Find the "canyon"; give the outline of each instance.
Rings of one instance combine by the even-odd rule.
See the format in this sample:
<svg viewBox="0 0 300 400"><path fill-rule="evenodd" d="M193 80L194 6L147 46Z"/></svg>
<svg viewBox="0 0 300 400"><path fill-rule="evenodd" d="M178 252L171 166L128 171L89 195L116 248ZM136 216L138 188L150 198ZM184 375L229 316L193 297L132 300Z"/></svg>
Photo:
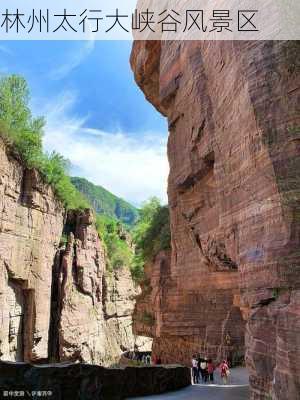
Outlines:
<svg viewBox="0 0 300 400"><path fill-rule="evenodd" d="M136 337L132 331L132 314L135 304L135 298L141 289L131 279L129 268L124 267L110 272L106 267L106 256L103 244L94 226L94 216L91 210L73 211L66 212L54 194L52 188L44 183L38 172L24 167L17 154L1 140L0 145L0 322L0 359L7 361L23 361L39 364L49 362L80 362L108 366L118 363L124 350L133 350L135 346L142 349L151 347L151 342L148 338Z"/></svg>
<svg viewBox="0 0 300 400"><path fill-rule="evenodd" d="M283 400L300 398L300 253L300 182L299 43L284 41L222 41L134 41L131 64L136 80L146 97L169 121L168 155L170 167L168 190L171 223L172 251L161 253L146 267L146 277L134 312L134 331L153 338L153 354L166 362L179 362L189 365L192 353L199 353L220 361L224 356L238 363L244 356L250 376L251 399L270 399Z"/></svg>
<svg viewBox="0 0 300 400"><path fill-rule="evenodd" d="M27 168L12 148L0 140L0 361L0 366L6 385L11 385L20 369L29 380L29 387L36 389L35 375L50 383L52 370L61 389L64 385L64 371L68 371L68 389L84 391L85 385L89 384L88 396L101 388L105 375L110 390L121 390L111 386L111 376L119 377L128 386L124 392L135 389L128 377L142 384L141 395L148 393L142 379L165 388L179 388L189 384L189 369L180 367L124 369L103 369L118 364L123 353L132 349L149 350L165 364L180 363L189 367L193 353L211 358L217 363L227 357L233 366L245 362L250 376L251 400L273 400L300 399L300 182L299 43L284 41L223 41L149 41L134 41L131 57L131 66L137 83L150 103L167 118L169 127L168 152L170 171L168 186L171 232L171 250L161 251L145 264L145 276L140 288L134 283L127 266L109 271L105 246L95 227L95 216L91 209L66 211L52 189L35 169ZM171 377L172 385L166 384L166 376Z"/></svg>

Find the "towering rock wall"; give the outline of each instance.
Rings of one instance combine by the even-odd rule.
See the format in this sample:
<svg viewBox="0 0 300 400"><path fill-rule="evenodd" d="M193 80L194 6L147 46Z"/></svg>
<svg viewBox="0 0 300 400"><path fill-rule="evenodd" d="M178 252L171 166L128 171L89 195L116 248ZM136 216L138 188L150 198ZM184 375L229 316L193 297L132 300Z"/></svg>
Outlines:
<svg viewBox="0 0 300 400"><path fill-rule="evenodd" d="M170 251L161 251L156 257L153 263L148 263L144 268L145 278L141 285L142 292L136 299L137 301L133 315L134 331L138 334L150 337L155 339L154 346L156 347L158 343L158 339L161 335L161 325L163 314L164 312L168 312L165 293L167 292L169 285L171 256ZM166 353L164 360L165 362L172 361L168 359L168 355ZM157 354L157 348L152 348L153 354Z"/></svg>
<svg viewBox="0 0 300 400"><path fill-rule="evenodd" d="M126 268L113 272L106 271L106 263L103 245L99 238L93 223L93 216L89 210L66 213L49 186L45 185L36 171L26 169L14 154L0 140L0 345L0 359L10 361L27 361L40 363L48 361L79 361L107 365L117 362L124 350L132 350L135 346L151 345L149 341L134 336L132 332L132 313L135 303L135 298L140 289L134 285L129 272Z"/></svg>
<svg viewBox="0 0 300 400"><path fill-rule="evenodd" d="M53 260L58 247L63 227L64 211L61 206L56 200L51 189L43 184L37 172L25 169L22 165L11 153L7 151L4 143L0 140L0 304L0 358L6 360L46 360L48 356L49 318L50 313L52 270Z"/></svg>
<svg viewBox="0 0 300 400"><path fill-rule="evenodd" d="M160 329L150 329L154 339L154 351L160 354L164 361L182 361L189 363L192 352L199 351L218 359L224 355L238 356L243 350L243 339L245 335L246 361L249 371L253 399L298 399L300 391L300 292L299 247L300 243L299 196L300 189L299 74L299 44L294 42L165 42L148 41L134 43L131 60L136 80L150 102L169 120L168 154L170 167L168 192L171 217L172 247L171 263L160 267L163 279L150 278L154 285L149 290L163 292L160 319L154 322ZM140 323L135 326L139 332L146 331ZM154 266L152 275L157 276L158 269Z"/></svg>

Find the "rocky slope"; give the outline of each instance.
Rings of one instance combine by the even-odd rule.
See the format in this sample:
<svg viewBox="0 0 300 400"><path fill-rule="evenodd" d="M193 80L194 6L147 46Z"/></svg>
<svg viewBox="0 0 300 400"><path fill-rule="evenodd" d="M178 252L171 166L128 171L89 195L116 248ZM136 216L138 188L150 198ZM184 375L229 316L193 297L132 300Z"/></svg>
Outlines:
<svg viewBox="0 0 300 400"><path fill-rule="evenodd" d="M124 349L133 349L135 343L140 346L145 344L142 338L136 338L132 332L132 319L131 315L139 289L133 283L127 269L122 269L114 273L106 272L106 261L102 243L93 224L93 216L89 210L81 212L70 212L66 216L64 210L53 194L52 189L43 183L38 173L24 168L18 158L9 151L1 140L0 145L0 336L0 359L12 361L27 361L40 363L47 361L79 361L107 365L117 362ZM62 237L68 239L66 244L60 244Z"/></svg>
<svg viewBox="0 0 300 400"><path fill-rule="evenodd" d="M131 61L136 80L150 102L169 120L169 134L168 151L170 171L168 192L171 218L172 244L171 262L156 260L149 279L148 292L156 318L150 329L141 322L146 302L138 302L135 327L139 333L144 332L154 337L154 352L160 355L163 361L181 361L189 363L192 352L200 351L217 359L224 355L238 357L243 350L245 336L246 362L250 373L251 399L299 399L300 387L300 291L299 248L300 242L299 173L300 169L299 96L299 44L294 42L165 42L148 41L134 43Z"/></svg>

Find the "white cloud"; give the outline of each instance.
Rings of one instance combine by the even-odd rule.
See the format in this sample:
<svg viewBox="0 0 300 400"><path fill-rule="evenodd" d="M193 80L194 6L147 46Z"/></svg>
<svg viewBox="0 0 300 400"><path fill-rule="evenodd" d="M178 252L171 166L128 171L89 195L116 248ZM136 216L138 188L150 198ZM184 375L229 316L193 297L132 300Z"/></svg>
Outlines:
<svg viewBox="0 0 300 400"><path fill-rule="evenodd" d="M78 118L70 116L70 110L76 99L73 93L64 93L59 96L59 100L53 105L48 105L43 113L48 120L44 141L45 148L49 151L56 150L62 154L70 160L76 171L80 171L80 175L97 184L101 185L115 194L135 204L139 204L152 196L158 196L163 202L167 202L166 189L167 185L168 165L166 151L166 138L154 133L146 133L142 135L134 135L123 132L110 133L86 126L87 118Z"/></svg>
<svg viewBox="0 0 300 400"><path fill-rule="evenodd" d="M66 58L68 61L51 71L49 75L50 79L56 80L60 80L66 77L86 59L95 48L95 41L92 37L90 40L84 42L82 46L74 51Z"/></svg>

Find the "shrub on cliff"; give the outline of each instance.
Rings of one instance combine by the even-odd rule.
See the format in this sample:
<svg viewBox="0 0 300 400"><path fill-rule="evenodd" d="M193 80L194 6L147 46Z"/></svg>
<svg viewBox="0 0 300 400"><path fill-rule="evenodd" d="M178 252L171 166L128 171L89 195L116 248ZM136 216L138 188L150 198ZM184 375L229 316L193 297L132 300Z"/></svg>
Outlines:
<svg viewBox="0 0 300 400"><path fill-rule="evenodd" d="M144 324L149 326L153 326L155 323L155 319L154 315L148 312L144 311L139 320Z"/></svg>
<svg viewBox="0 0 300 400"><path fill-rule="evenodd" d="M71 182L68 173L68 162L60 155L56 153L47 154L43 152L42 142L43 132L46 120L42 117L34 118L29 107L29 101L30 99L28 86L25 79L16 75L12 75L0 79L0 134L3 139L17 151L27 168L36 168L41 174L46 182L51 184L57 196L64 204L68 208L84 208L89 207L87 200L78 192Z"/></svg>
<svg viewBox="0 0 300 400"><path fill-rule="evenodd" d="M169 211L168 206L162 206L157 198L152 198L144 204L140 211L140 218L133 232L133 239L136 246L135 253L132 264L132 273L134 278L138 280L143 279L143 270L145 262L152 261L157 254L161 251L170 249L171 241Z"/></svg>
<svg viewBox="0 0 300 400"><path fill-rule="evenodd" d="M118 221L113 218L100 214L102 215L97 215L96 224L97 230L105 245L108 258L108 268L112 270L120 268L124 266L130 266L132 261L133 253L131 248L124 238L122 238L120 234L121 230L121 225Z"/></svg>
<svg viewBox="0 0 300 400"><path fill-rule="evenodd" d="M75 188L71 181L68 173L69 169L69 161L59 154L53 151L50 155L43 155L43 162L38 167L45 179L54 189L58 198L63 202L68 209L79 209L90 208L90 205L86 198Z"/></svg>
<svg viewBox="0 0 300 400"><path fill-rule="evenodd" d="M9 143L14 145L14 147L29 167L34 167L41 164L43 159L42 142L43 129L45 124L44 118L33 118L28 105L29 101L29 90L26 82L23 78L13 75L0 79L0 110L1 132L2 137Z"/></svg>

